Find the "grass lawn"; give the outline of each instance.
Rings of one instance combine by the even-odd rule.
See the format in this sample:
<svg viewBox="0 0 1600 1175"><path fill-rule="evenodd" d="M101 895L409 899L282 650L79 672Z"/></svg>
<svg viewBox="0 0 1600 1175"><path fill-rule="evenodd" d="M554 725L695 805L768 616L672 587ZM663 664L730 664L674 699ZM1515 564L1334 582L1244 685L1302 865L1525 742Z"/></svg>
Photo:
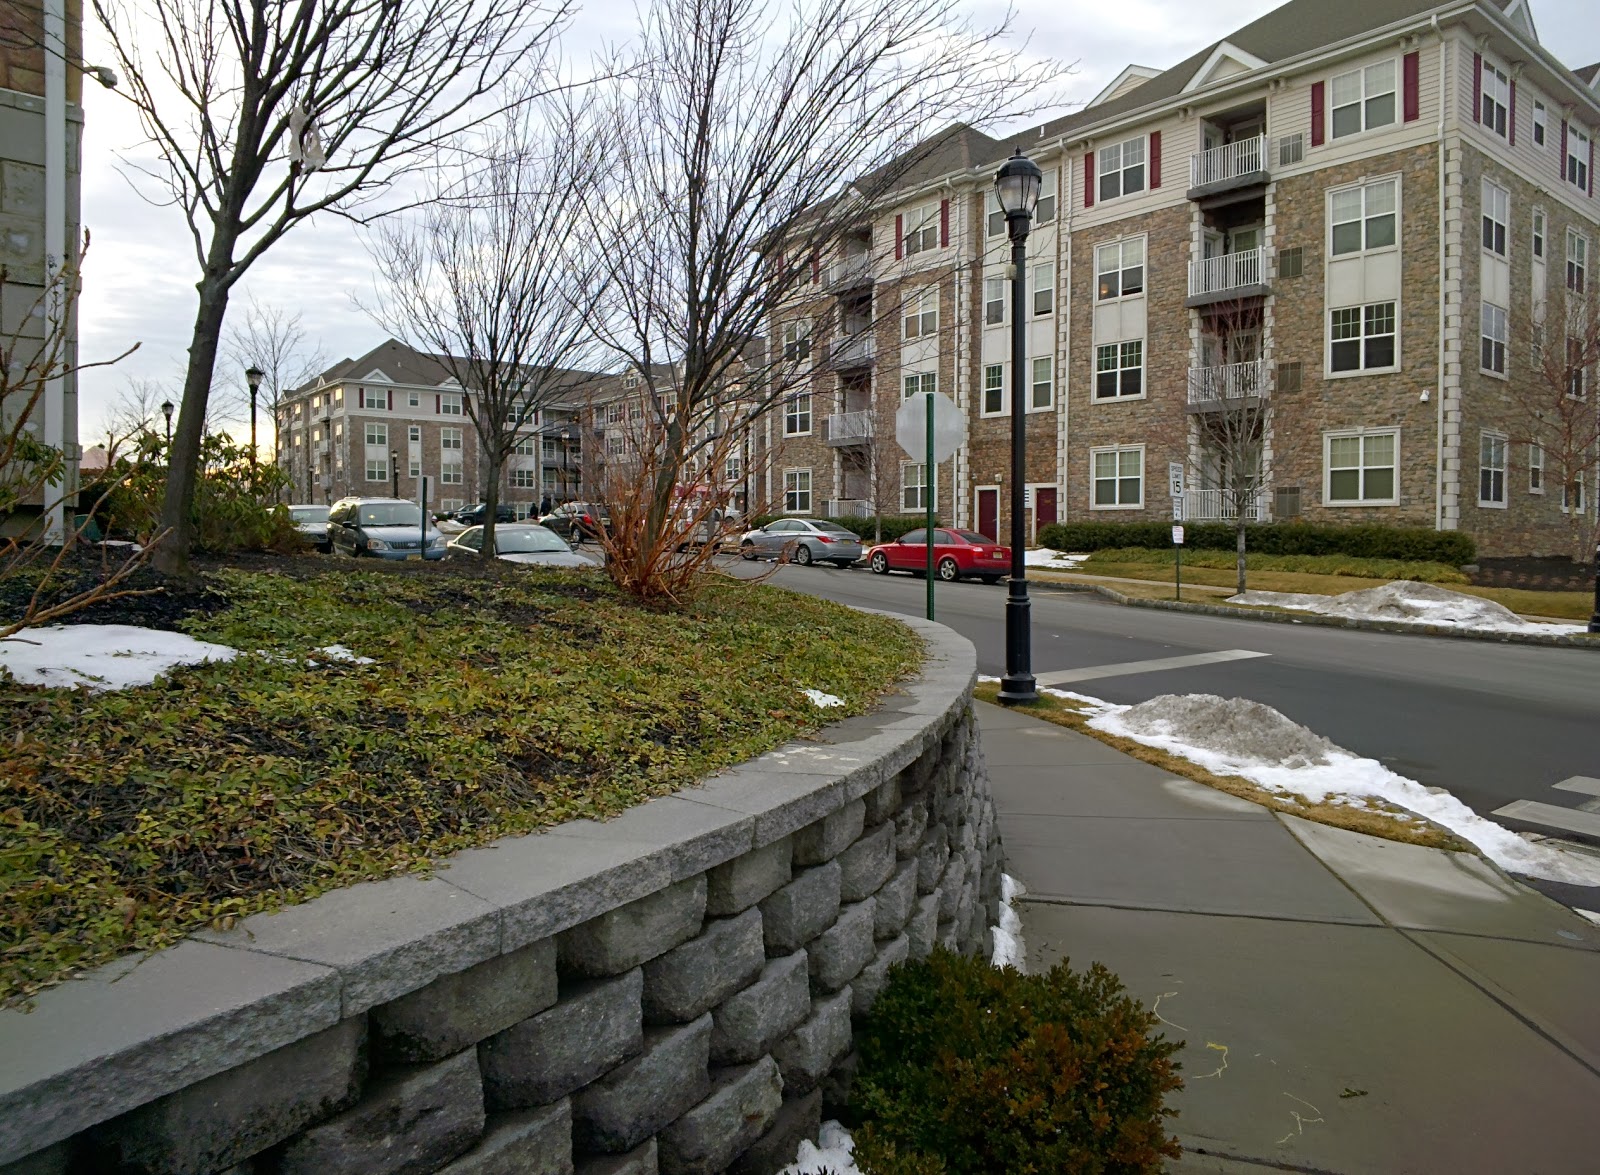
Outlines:
<svg viewBox="0 0 1600 1175"><path fill-rule="evenodd" d="M363 570L303 557L249 570L213 570L194 588L110 604L80 620L154 624L246 651L233 662L184 668L148 687L98 694L20 686L0 675L0 706L8 743L0 774L0 1006L123 952L166 946L191 930L301 900L353 881L419 870L454 850L578 817L604 818L850 714L860 713L921 664L921 640L901 625L808 596L732 582L715 585L683 612L651 611L628 602L597 575L455 561ZM337 642L375 664L332 663L312 651ZM845 707L820 710L801 692L809 687L839 696Z"/></svg>
<svg viewBox="0 0 1600 1175"><path fill-rule="evenodd" d="M1436 562L1364 558L1336 555L1280 555L1246 552L1247 571L1305 573L1338 577L1355 577L1387 581L1403 579L1449 585L1468 584L1470 578L1456 567ZM1119 548L1093 552L1079 569L1090 573L1114 575L1123 564L1170 565L1176 562L1176 549ZM1235 571L1237 564L1236 552L1185 548L1183 555L1184 567Z"/></svg>

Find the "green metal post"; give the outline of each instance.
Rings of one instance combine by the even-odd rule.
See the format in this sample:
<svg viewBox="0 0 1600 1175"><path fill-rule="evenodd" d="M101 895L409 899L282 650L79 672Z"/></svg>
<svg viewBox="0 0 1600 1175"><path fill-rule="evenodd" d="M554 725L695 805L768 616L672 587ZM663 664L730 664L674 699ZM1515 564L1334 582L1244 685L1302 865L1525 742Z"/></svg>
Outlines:
<svg viewBox="0 0 1600 1175"><path fill-rule="evenodd" d="M924 488L926 511L926 544L927 620L935 620L935 599L934 510L933 489L934 467L934 407L933 392L926 393L926 439Z"/></svg>

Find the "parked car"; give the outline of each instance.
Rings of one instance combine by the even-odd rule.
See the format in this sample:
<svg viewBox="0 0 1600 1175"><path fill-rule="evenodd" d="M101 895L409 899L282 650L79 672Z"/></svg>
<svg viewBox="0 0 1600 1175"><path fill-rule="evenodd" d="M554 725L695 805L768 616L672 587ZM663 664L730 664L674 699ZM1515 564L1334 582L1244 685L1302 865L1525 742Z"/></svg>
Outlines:
<svg viewBox="0 0 1600 1175"><path fill-rule="evenodd" d="M481 502L475 505L462 508L456 511L452 517L453 521L466 526L480 525L486 521L487 503ZM496 510L496 523L513 523L517 521L514 507L507 503L498 503Z"/></svg>
<svg viewBox="0 0 1600 1175"><path fill-rule="evenodd" d="M761 528L745 532L740 541L740 554L746 559L786 556L792 561L802 565L809 565L815 562L830 562L842 568L849 566L861 558L863 550L859 536L836 523L795 518L777 519Z"/></svg>
<svg viewBox="0 0 1600 1175"><path fill-rule="evenodd" d="M537 524L496 525L494 540L494 552L497 558L508 562L534 564L546 566L591 568L596 565L592 560L574 552L566 541L549 529ZM475 526L454 537L447 545L447 553L451 558L480 557L485 537L484 527Z"/></svg>
<svg viewBox="0 0 1600 1175"><path fill-rule="evenodd" d="M999 545L979 532L939 528L935 530L934 551L935 574L942 580L951 582L964 578L977 578L988 584L999 582L1009 571L1011 556L1010 548ZM927 530L919 529L907 533L898 540L873 547L867 554L870 569L878 575L900 570L925 575L927 563Z"/></svg>
<svg viewBox="0 0 1600 1175"><path fill-rule="evenodd" d="M327 533L333 551L356 557L368 556L394 560L442 559L445 555L447 537L429 522L424 533L422 513L416 503L401 499L352 497L343 499L333 505L330 512Z"/></svg>
<svg viewBox="0 0 1600 1175"><path fill-rule="evenodd" d="M719 550L725 545L732 545L736 540L738 518L735 512L712 508L699 522L694 522L692 513L687 512L679 516L678 525L689 529L689 534L685 542L679 545L679 551L710 544Z"/></svg>
<svg viewBox="0 0 1600 1175"><path fill-rule="evenodd" d="M538 520L538 524L573 542L597 539L600 527L610 527L610 516L606 507L596 503L570 502L557 507L553 512Z"/></svg>
<svg viewBox="0 0 1600 1175"><path fill-rule="evenodd" d="M291 521L299 532L320 551L327 553L331 550L328 534L328 524L331 507L325 505L305 504L288 506Z"/></svg>

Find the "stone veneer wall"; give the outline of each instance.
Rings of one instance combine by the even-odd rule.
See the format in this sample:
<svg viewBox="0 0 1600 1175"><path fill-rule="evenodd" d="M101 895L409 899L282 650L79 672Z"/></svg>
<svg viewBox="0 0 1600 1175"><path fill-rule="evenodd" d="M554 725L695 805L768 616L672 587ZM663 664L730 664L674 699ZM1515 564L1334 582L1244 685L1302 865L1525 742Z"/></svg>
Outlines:
<svg viewBox="0 0 1600 1175"><path fill-rule="evenodd" d="M459 854L434 876L358 885L140 960L127 960L41 994L32 1012L0 1012L0 1175L123 1171L186 1175L512 1175L773 1172L792 1161L800 1138L815 1135L823 1109L843 1104L853 1070L852 1017L869 1009L891 966L934 947L987 952L999 896L1002 852L972 705L973 647L947 629L915 621L931 652L921 676L877 710L602 824L583 821Z"/></svg>

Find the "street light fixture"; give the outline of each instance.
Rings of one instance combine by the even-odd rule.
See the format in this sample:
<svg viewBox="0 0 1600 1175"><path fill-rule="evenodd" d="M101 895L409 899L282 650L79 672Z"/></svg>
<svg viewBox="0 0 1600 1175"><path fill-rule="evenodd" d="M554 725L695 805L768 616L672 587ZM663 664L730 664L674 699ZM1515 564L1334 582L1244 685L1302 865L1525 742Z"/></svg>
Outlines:
<svg viewBox="0 0 1600 1175"><path fill-rule="evenodd" d="M1595 560L1594 605L1592 615L1586 627L1589 634L1600 634L1600 538L1597 538Z"/></svg>
<svg viewBox="0 0 1600 1175"><path fill-rule="evenodd" d="M257 462L257 398L264 372L253 364L247 368L245 373L249 389L250 399L251 447L250 460L253 468Z"/></svg>
<svg viewBox="0 0 1600 1175"><path fill-rule="evenodd" d="M170 461L171 438L172 419L174 411L174 404L169 400L164 401L160 407L165 419L166 437L166 444Z"/></svg>
<svg viewBox="0 0 1600 1175"><path fill-rule="evenodd" d="M1037 701L1039 695L1031 668L1031 611L1025 576L1025 530L1023 520L1026 478L1025 452L1026 336L1026 242L1042 184L1042 174L1037 165L1023 155L1019 148L995 175L997 201L1005 215L1012 247L1011 448L1010 525L1011 566L1006 605L1006 671L997 696L1002 703L1015 704Z"/></svg>
<svg viewBox="0 0 1600 1175"><path fill-rule="evenodd" d="M398 451L395 449L391 449L389 454L390 458L393 487L392 497L398 498Z"/></svg>

